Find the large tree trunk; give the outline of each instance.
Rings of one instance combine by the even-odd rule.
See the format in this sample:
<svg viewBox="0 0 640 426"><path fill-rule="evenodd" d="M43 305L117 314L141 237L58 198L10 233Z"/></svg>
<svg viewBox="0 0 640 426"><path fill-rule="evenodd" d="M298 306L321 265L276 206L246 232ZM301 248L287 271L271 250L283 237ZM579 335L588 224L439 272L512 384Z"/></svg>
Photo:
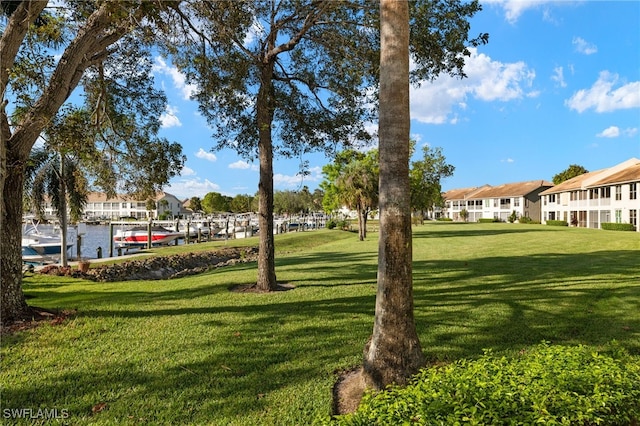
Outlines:
<svg viewBox="0 0 640 426"><path fill-rule="evenodd" d="M13 157L8 153L8 165L3 192L2 227L0 235L1 241L1 259L0 274L1 282L0 319L3 324L8 324L24 316L29 310L22 290L21 247L22 225L22 192L24 177L25 161Z"/></svg>
<svg viewBox="0 0 640 426"><path fill-rule="evenodd" d="M30 25L46 6L46 1L33 2L23 1L16 9L6 24L4 31L0 39L0 91L2 95L0 107L0 242L0 256L1 260L0 275L1 306L0 321L4 323L20 316L26 311L26 305L21 288L21 250L17 251L18 235L21 242L21 230L22 214L14 212L17 203L6 200L13 200L13 196L18 196L20 211L22 207L22 189L23 169L15 170L15 158L8 145L11 134L6 108L8 101L5 97L10 73L12 69L15 58ZM16 187L16 179L21 183ZM5 191L5 186L9 186L9 191ZM15 221L19 218L15 230Z"/></svg>
<svg viewBox="0 0 640 426"><path fill-rule="evenodd" d="M105 2L89 17L85 25L65 49L42 94L12 129L9 125L5 109L7 101L3 96L7 89L9 75L13 70L15 58L29 26L47 5L47 1L23 1L12 14L0 39L0 90L3 94L2 105L0 109L0 142L3 146L0 152L0 175L2 207L0 228L1 288L1 321L6 324L22 316L28 310L21 287L22 279L21 264L22 187L24 178L24 165L32 148L41 132L77 86L87 67L104 59L109 53L107 48L131 30L130 22L142 19L148 8L142 6L136 7L125 14L116 12L123 10L120 2Z"/></svg>
<svg viewBox="0 0 640 426"><path fill-rule="evenodd" d="M272 291L277 289L277 284L275 270L275 253L273 216L274 204L273 175L273 149L271 127L273 114L271 110L271 80L273 72L273 64L268 64L263 68L261 86L259 92L256 106L259 129L259 153L260 171L258 191L259 205L259 234L260 238L258 262L258 269L257 288L264 291Z"/></svg>
<svg viewBox="0 0 640 426"><path fill-rule="evenodd" d="M364 372L368 382L381 389L390 383L402 384L425 363L417 333L413 313L412 272L412 247L409 172L409 144L410 130L409 95L409 14L407 1L382 0L380 4L381 18L380 103L379 136L380 174L379 188L380 222L378 278L373 336L365 349Z"/></svg>

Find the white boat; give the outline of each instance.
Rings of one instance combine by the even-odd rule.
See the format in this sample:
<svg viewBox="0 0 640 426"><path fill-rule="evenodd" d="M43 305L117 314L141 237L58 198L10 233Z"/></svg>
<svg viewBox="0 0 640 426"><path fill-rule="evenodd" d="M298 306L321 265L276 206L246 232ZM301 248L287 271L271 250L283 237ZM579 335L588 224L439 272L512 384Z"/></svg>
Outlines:
<svg viewBox="0 0 640 426"><path fill-rule="evenodd" d="M61 256L61 237L60 233L55 231L55 228L48 229L48 232L44 230L45 227L33 223L23 228L22 241L23 255L30 256L34 255L33 252L41 256ZM67 250L73 247L76 238L75 233L68 233L67 244Z"/></svg>
<svg viewBox="0 0 640 426"><path fill-rule="evenodd" d="M32 265L39 265L51 262L55 262L56 259L50 256L40 254L33 248L28 246L22 245L22 258L23 264Z"/></svg>
<svg viewBox="0 0 640 426"><path fill-rule="evenodd" d="M113 238L115 245L123 247L134 247L147 246L149 239L149 230L147 226L137 226L132 228L123 230L119 228ZM184 234L179 232L173 231L160 226L152 226L151 231L151 245L164 245L168 244L176 239L184 236Z"/></svg>

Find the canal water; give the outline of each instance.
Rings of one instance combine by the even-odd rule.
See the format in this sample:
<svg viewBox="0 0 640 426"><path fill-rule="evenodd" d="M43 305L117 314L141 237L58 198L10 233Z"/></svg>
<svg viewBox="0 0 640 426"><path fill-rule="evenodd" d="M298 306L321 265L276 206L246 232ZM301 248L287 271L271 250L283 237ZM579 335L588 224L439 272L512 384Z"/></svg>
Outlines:
<svg viewBox="0 0 640 426"><path fill-rule="evenodd" d="M69 253L71 257L76 258L80 257L90 259L98 258L98 252L100 248L103 257L108 257L110 249L109 229L110 225L90 225L86 224L86 233L81 236L80 256L78 256L77 249L77 245L70 249ZM113 251L113 255L117 257L117 248L114 244ZM179 238L178 243L179 245L184 244L184 238ZM116 225L113 232L116 233L119 229ZM135 247L134 249L129 249L136 251Z"/></svg>
<svg viewBox="0 0 640 426"><path fill-rule="evenodd" d="M84 258L98 258L98 248L101 248L102 252L102 257L106 257L109 256L109 225L87 225L85 234L81 236L81 241L80 256ZM71 251L72 257L78 257L76 246Z"/></svg>

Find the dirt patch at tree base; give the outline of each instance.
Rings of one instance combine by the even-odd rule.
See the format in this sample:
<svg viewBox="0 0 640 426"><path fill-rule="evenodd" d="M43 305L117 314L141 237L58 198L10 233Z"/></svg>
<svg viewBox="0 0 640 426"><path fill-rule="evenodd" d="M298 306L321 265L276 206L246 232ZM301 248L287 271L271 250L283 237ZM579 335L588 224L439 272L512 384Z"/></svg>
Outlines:
<svg viewBox="0 0 640 426"><path fill-rule="evenodd" d="M2 326L0 333L2 335L6 335L34 328L42 324L58 325L76 314L76 310L67 310L57 311L39 307L29 306L24 314L9 324Z"/></svg>
<svg viewBox="0 0 640 426"><path fill-rule="evenodd" d="M240 284L229 287L229 292L242 293L267 293L283 291L287 291L295 289L294 285L286 283L278 283L276 289L272 291L269 291L258 288L256 284Z"/></svg>
<svg viewBox="0 0 640 426"><path fill-rule="evenodd" d="M362 367L357 367L352 369L344 371L340 374L337 381L334 386L332 391L333 395L333 402L332 406L334 415L340 415L352 413L357 409L367 388Z"/></svg>

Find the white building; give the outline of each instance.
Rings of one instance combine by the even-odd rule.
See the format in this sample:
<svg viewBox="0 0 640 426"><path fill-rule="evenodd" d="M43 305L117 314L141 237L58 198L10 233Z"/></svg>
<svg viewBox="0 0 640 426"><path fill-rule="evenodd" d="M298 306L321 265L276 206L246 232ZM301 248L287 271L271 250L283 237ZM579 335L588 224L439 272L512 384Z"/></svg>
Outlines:
<svg viewBox="0 0 640 426"><path fill-rule="evenodd" d="M541 193L542 199L542 205L543 223L549 220L563 220L575 226L599 229L602 223L631 223L640 232L638 225L638 213L640 209L640 200L638 193L640 186L640 160L636 158L631 159L610 168L587 173L566 181Z"/></svg>
<svg viewBox="0 0 640 426"><path fill-rule="evenodd" d="M468 215L467 220L474 223L480 219L498 219L505 222L515 212L517 217L527 217L536 221L541 221L541 208L540 193L554 185L552 183L542 180L504 184L497 186L486 185L481 187L451 190L444 193L445 205L444 216L457 221L462 219L461 213L464 209Z"/></svg>
<svg viewBox="0 0 640 426"><path fill-rule="evenodd" d="M84 211L84 217L88 220L116 220L121 218L152 219L156 219L162 215L166 215L170 217L176 217L182 214L182 202L172 194L159 191L150 206L146 201L141 201L133 199L129 196L123 195L118 195L113 198L107 198L105 193L91 192L88 197L88 201Z"/></svg>

